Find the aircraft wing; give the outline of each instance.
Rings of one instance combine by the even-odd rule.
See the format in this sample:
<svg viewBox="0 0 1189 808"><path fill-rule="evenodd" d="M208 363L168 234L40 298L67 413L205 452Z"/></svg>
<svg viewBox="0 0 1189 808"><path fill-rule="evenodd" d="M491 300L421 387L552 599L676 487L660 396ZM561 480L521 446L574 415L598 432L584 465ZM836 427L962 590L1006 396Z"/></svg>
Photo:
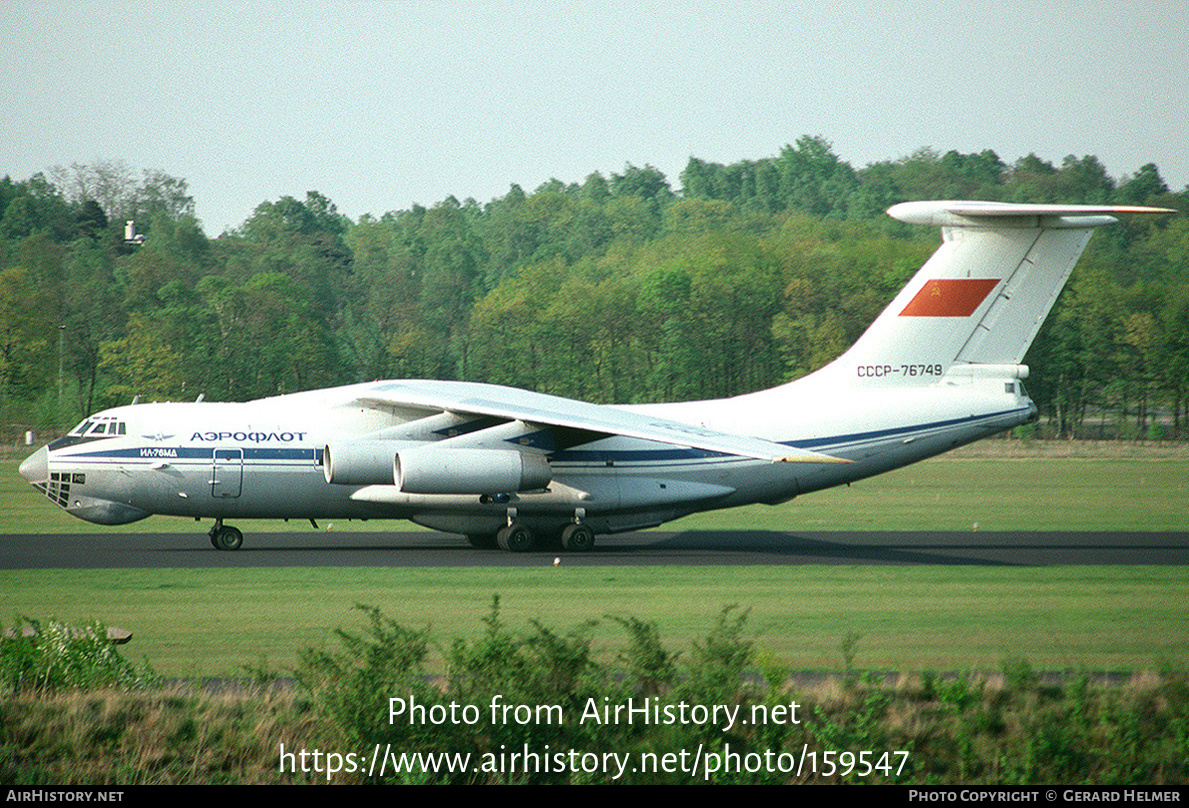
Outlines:
<svg viewBox="0 0 1189 808"><path fill-rule="evenodd" d="M433 381L393 381L377 383L355 400L361 405L421 409L491 417L546 426L573 429L608 436L621 436L776 462L834 463L846 460L757 438L732 434L654 416L645 412L628 410L512 388L478 383Z"/></svg>

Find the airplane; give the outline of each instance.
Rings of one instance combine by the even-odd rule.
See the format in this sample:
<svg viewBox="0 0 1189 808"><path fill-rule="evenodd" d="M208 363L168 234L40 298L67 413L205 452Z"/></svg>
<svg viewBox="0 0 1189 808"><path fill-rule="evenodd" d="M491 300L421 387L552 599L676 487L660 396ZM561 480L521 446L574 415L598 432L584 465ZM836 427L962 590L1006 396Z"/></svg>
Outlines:
<svg viewBox="0 0 1189 808"><path fill-rule="evenodd" d="M44 446L20 464L19 474L69 514L100 525L120 525L158 514L214 520L209 541L219 550L240 549L244 535L228 519L283 518L322 519L405 519L439 531L464 534L473 546L519 552L557 544L571 552L591 551L597 535L649 528L696 512L757 503L778 504L808 493L886 472L1028 422L1038 414L1022 383L1030 371L1021 361L1096 227L1116 222L1116 215L1174 212L1158 208L947 201L897 203L887 213L900 221L941 227L944 242L850 349L821 370L774 388L718 400L611 406L474 382L390 380L275 396L246 403L199 402L132 404L90 415L65 436Z"/></svg>

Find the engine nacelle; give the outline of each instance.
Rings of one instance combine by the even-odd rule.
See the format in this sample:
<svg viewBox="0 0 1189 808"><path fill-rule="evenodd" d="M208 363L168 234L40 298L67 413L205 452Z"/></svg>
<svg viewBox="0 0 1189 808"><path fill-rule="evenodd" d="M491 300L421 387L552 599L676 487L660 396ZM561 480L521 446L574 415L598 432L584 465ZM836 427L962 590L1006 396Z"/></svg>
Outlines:
<svg viewBox="0 0 1189 808"><path fill-rule="evenodd" d="M544 489L552 480L551 470L544 456L512 450L453 448L431 446L402 449L396 455L394 465L390 472L401 492L419 494L490 494Z"/></svg>
<svg viewBox="0 0 1189 808"><path fill-rule="evenodd" d="M324 475L328 483L343 485L390 485L394 484L393 465L397 450L408 444L395 441L345 441L324 447L322 460Z"/></svg>

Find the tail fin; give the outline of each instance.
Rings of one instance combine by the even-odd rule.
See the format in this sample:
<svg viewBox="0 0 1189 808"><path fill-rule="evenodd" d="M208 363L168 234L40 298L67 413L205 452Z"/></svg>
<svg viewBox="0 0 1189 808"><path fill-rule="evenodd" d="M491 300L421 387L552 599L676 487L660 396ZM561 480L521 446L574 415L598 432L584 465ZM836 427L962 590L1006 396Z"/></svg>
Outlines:
<svg viewBox="0 0 1189 808"><path fill-rule="evenodd" d="M1118 221L1109 214L1173 212L1152 208L1009 204L987 202L908 202L891 207L888 214L905 222L940 226L944 242L851 349L821 372L837 380L849 379L853 384L886 387L927 385L951 371L974 371L976 366L1016 366L1025 354L1096 227Z"/></svg>

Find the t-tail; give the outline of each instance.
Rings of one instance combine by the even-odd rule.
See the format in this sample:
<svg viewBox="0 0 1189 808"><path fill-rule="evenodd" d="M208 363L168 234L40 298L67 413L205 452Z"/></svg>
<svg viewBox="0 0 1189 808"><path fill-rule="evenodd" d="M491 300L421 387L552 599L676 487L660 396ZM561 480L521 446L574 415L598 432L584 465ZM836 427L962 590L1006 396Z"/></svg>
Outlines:
<svg viewBox="0 0 1189 808"><path fill-rule="evenodd" d="M834 383L883 388L924 386L945 377L1024 378L1028 369L1020 364L1096 227L1115 222L1117 214L1174 212L1157 208L935 201L902 203L891 207L888 214L904 222L940 226L944 238L939 248L850 350L816 374Z"/></svg>

